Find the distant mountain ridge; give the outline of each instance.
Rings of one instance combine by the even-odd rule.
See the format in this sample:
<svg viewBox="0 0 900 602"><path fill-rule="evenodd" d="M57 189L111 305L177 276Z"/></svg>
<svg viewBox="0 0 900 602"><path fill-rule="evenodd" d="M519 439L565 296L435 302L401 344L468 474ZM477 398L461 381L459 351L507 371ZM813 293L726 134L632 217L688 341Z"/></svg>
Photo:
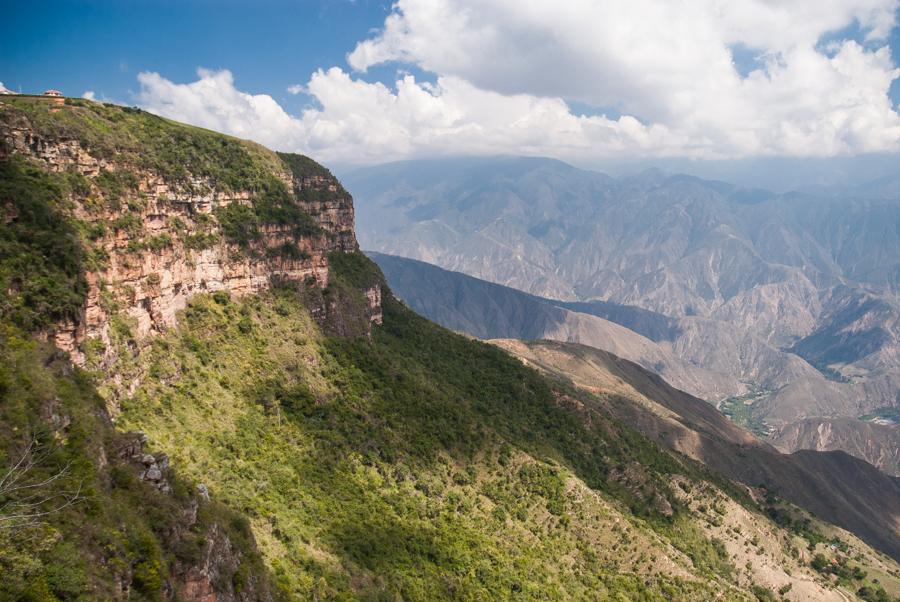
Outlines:
<svg viewBox="0 0 900 602"><path fill-rule="evenodd" d="M561 307L623 324L689 364L731 378L732 386L694 387L679 386L705 398L738 397L748 420L775 431L805 417L852 418L900 407L900 195L892 175L863 185L812 188L799 192L776 193L652 169L633 176L616 178L546 159L501 157L407 162L364 168L347 173L343 181L356 199L359 241L363 249L416 259L565 304ZM585 342L583 332L573 338Z"/></svg>
<svg viewBox="0 0 900 602"><path fill-rule="evenodd" d="M894 295L900 267L900 200L876 195L837 198L800 193L780 194L651 170L634 177L615 179L603 174L581 170L554 160L515 158L397 163L352 171L344 180L358 200L359 239L363 248L422 260L548 298L567 300L607 300L648 309L674 317L697 315L727 320L738 318L758 334L782 344L811 334L824 310L820 296L832 287L862 285L869 295ZM866 187L856 187L857 195L866 194Z"/></svg>
<svg viewBox="0 0 900 602"><path fill-rule="evenodd" d="M446 271L423 262L370 252L370 257L379 265L393 290L414 310L446 327L484 339L508 338L525 339L549 339L577 342L616 353L662 375L677 386L706 398L715 399L743 393L746 387L733 377L703 369L679 358L671 351L623 325L599 316L571 311L544 299L458 273ZM641 315L640 310L632 312L632 308L620 307L622 314Z"/></svg>
<svg viewBox="0 0 900 602"><path fill-rule="evenodd" d="M545 299L415 260L370 252L369 256L378 264L394 291L414 310L443 325L483 339L543 339L579 343L613 353L662 376L675 387L714 402L748 393L747 380L755 380L777 390L756 404L756 419L777 425L772 442L789 452L800 449L845 450L893 474L898 474L896 462L889 450L898 446L900 431L896 426L875 428L876 440L865 443L874 430L856 417L864 413L868 391L874 391L873 399L879 399L877 387L881 387L881 399L888 396L894 385L886 378L856 385L830 381L800 357L776 349L759 338L730 329L725 324L704 318L690 317L675 319L638 308L606 302L560 302ZM795 434L800 422L836 411L851 412L852 418L842 419L841 429L833 429L827 443Z"/></svg>

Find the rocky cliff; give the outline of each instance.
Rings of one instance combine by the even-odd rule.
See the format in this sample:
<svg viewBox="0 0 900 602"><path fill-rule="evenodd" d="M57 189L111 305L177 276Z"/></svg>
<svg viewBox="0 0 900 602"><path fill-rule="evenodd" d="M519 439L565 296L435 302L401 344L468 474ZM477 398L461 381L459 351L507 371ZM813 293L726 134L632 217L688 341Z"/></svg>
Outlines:
<svg viewBox="0 0 900 602"><path fill-rule="evenodd" d="M66 179L70 213L77 221L86 253L87 292L80 312L47 328L46 335L82 365L93 352L102 365L109 363L114 315L124 319L136 342L170 327L193 294L222 291L236 297L257 293L284 279L323 291L329 284L329 253L356 251L353 200L329 171L300 155L277 154L254 144L175 123L133 109L69 99L62 105L37 98L14 98L0 103L0 159L16 154ZM370 320L380 321L380 289L366 290ZM315 314L324 320L334 307L322 296Z"/></svg>
<svg viewBox="0 0 900 602"><path fill-rule="evenodd" d="M382 321L380 280L351 288L332 277L332 265L357 255L352 198L328 171L304 156L276 153L248 142L179 124L133 109L78 100L16 97L0 101L0 358L0 574L0 599L168 599L229 602L273 599L269 577L245 516L225 507L199 476L193 483L177 477L184 461L169 463L168 453L158 451L159 437L117 432L111 418L119 418L121 400L150 374L141 359L152 342L181 322L192 299L206 293L219 301L250 297L278 287L300 298L325 331L354 336L371 334L371 323ZM27 488L37 487L46 497L23 498L3 488L19 453L25 459ZM47 520L19 521L13 511L36 500ZM54 468L61 477L41 475Z"/></svg>

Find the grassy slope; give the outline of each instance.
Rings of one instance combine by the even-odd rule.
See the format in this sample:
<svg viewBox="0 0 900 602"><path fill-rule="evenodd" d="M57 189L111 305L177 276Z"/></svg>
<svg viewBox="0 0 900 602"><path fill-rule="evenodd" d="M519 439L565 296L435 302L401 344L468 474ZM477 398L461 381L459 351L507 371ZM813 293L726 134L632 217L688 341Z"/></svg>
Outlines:
<svg viewBox="0 0 900 602"><path fill-rule="evenodd" d="M770 492L764 492L762 507L770 521L744 508L735 508L730 501L717 501L714 506L703 500L687 501L694 510L704 509L698 514L704 529L710 536L722 539L738 570L738 580L751 583L766 578L780 584L791 583L795 594L807 587L811 577L830 588L837 584L846 595L867 587L871 599L893 599L900 595L900 569L895 561L873 549L851 533L822 521ZM594 394L593 402L614 411L620 410L645 432L658 431L663 439L692 455L704 438L719 438L740 443L748 442L725 419L710 421L705 412L699 413L683 401L672 403L671 393L653 385L650 375L640 368L611 354L575 344L546 341L496 340L492 342L543 372ZM829 563L825 568L811 566L814 554L824 554ZM635 408L640 408L661 419L655 426ZM721 452L746 458L748 449ZM706 403L696 399L695 408L707 409ZM778 540L790 542L788 546L778 546ZM700 436L690 436L687 431L693 431ZM785 568L787 574L775 575ZM815 598L810 591L805 598Z"/></svg>
<svg viewBox="0 0 900 602"><path fill-rule="evenodd" d="M219 577L234 584L257 582L256 592L264 596L266 574L243 517L220 504L199 501L192 485L172 475L172 493L166 496L137 478L142 467L117 454L125 439L107 419L104 401L88 374L71 368L66 358L31 335L61 320L74 319L81 311L86 291L85 270L100 259L91 249L92 226L73 217L74 196L90 206L93 195L115 203L137 179L129 172L102 172L93 182L75 173L48 173L39 163L15 155L0 163L0 473L1 480L33 438L37 445L35 455L42 458L22 481L30 488L12 492L0 489L0 600L111 599L158 599L176 571L189 569L202 559L212 529L225 534L243 561L232 575L226 566ZM191 168L223 186L258 187L263 196L275 168L285 170L277 156L262 147L125 109L75 101L56 114L43 99L4 98L0 119L14 126L26 113L42 134L78 138L101 156L114 156L138 169L150 169L166 175L176 185L186 185L184 169ZM17 504L46 499L31 511L48 514L33 522L12 520ZM40 487L30 487L64 469L67 476ZM55 512L75 491L77 503ZM196 521L186 518L199 503Z"/></svg>
<svg viewBox="0 0 900 602"><path fill-rule="evenodd" d="M328 338L312 323L297 294L281 291L239 302L198 296L182 317L182 326L156 341L131 368L146 373L144 383L122 406L121 424L146 431L192 477L209 485L214 496L249 515L256 535L282 586L301 598L316 592L337 597L472 598L564 598L592 596L591 592L624 593L649 599L695 599L723 589L731 569L716 546L702 535L668 490L666 474L686 470L644 438L597 414L590 429L574 413L559 406L548 382L495 348L448 333L388 299L384 323L371 340ZM619 484L610 476L631 465L645 481L640 486ZM668 497L677 508L670 519L655 510L653 501Z"/></svg>
<svg viewBox="0 0 900 602"><path fill-rule="evenodd" d="M44 328L57 321L72 318L80 311L87 289L84 273L84 253L76 223L66 218L67 208L65 200L70 192L70 182L64 174L50 174L21 158L16 157L0 163L0 221L0 289L6 294L0 295L0 317L29 330Z"/></svg>
<svg viewBox="0 0 900 602"><path fill-rule="evenodd" d="M263 190L270 183L274 173L285 171L285 166L275 153L257 144L208 130L172 121L138 109L68 98L61 109L42 98L4 97L0 118L9 123L25 115L35 131L46 137L77 140L98 159L112 159L138 170L152 171L173 184L190 186L194 177L210 180L219 188L235 190Z"/></svg>
<svg viewBox="0 0 900 602"><path fill-rule="evenodd" d="M30 439L37 441L35 465L20 483L32 486L64 471L64 477L47 485L0 496L0 600L94 600L120 597L123 586L134 600L157 600L177 565L188 566L197 562L204 553L205 543L213 525L224 530L246 562L236 573L223 575L224 580L265 579L265 570L254 550L245 519L218 502L200 502L197 521L190 525L182 518L198 500L190 483L173 476L171 494L164 494L138 479L139 467L116 455L124 440L106 418L105 405L88 374L70 367L65 357L13 327L3 325L0 332L0 466L13 465ZM10 520L15 502L25 502L34 495L47 500L32 511L51 513L35 522ZM77 502L55 513L71 498Z"/></svg>

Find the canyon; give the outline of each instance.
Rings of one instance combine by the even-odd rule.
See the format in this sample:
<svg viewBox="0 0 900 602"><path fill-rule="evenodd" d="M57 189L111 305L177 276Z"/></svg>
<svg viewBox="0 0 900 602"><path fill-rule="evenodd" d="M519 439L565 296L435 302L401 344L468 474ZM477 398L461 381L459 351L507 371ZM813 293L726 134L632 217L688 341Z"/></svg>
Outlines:
<svg viewBox="0 0 900 602"><path fill-rule="evenodd" d="M557 372L522 341L488 344L449 331L410 310L355 242L353 198L330 172L307 157L270 151L252 143L166 120L137 109L83 100L12 97L0 99L0 396L0 459L30 490L41 491L42 521L19 521L0 506L0 519L14 526L0 531L0 594L15 599L129 599L239 602L318 599L724 599L744 602L761 596L835 601L899 593L897 482L842 452L779 454L702 402L625 359L598 354L580 381L572 364ZM591 326L594 345L606 341L687 388L703 386L710 397L746 390L735 377L714 383L707 371L677 356L663 341L685 326L648 310L617 304L574 309L477 281L455 289L453 279L435 272L445 295L502 301L475 321L471 303L443 308L489 335L488 315L506 332L576 334ZM21 508L33 499L6 488L2 498Z"/></svg>
<svg viewBox="0 0 900 602"><path fill-rule="evenodd" d="M648 339L669 359L655 363L638 353L625 356L657 371L675 385L743 417L742 423L792 451L808 439L777 435L805 419L847 419L829 447L860 454L864 446L839 441L857 425L866 434L868 415L896 413L900 388L897 276L900 263L900 204L890 180L856 187L779 193L653 170L617 178L545 158L487 157L476 159L439 159L396 163L350 170L342 178L356 198L361 246L368 251L414 259L533 295L569 312L557 325L519 334L580 342L621 354L633 335L610 336L609 321ZM413 291L412 274L397 289L435 319L450 306L485 300L474 294L470 300ZM505 309L521 323L528 322L522 307L512 304ZM892 447L900 447L900 429L884 431ZM461 322L450 326L483 336ZM686 366L678 375L671 367L676 361ZM505 312L500 302L491 310L495 316ZM696 378L683 377L693 369Z"/></svg>

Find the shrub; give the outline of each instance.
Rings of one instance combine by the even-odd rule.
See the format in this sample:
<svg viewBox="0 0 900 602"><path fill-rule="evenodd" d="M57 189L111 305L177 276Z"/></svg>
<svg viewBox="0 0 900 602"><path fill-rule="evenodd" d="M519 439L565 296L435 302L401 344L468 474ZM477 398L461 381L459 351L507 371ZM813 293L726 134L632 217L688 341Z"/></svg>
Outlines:
<svg viewBox="0 0 900 602"><path fill-rule="evenodd" d="M64 176L46 172L21 157L15 156L0 163L0 291L0 316L28 330L39 330L64 319L75 319L80 313L87 290L87 284L84 274L85 253L74 221L66 214L65 201L68 191Z"/></svg>

